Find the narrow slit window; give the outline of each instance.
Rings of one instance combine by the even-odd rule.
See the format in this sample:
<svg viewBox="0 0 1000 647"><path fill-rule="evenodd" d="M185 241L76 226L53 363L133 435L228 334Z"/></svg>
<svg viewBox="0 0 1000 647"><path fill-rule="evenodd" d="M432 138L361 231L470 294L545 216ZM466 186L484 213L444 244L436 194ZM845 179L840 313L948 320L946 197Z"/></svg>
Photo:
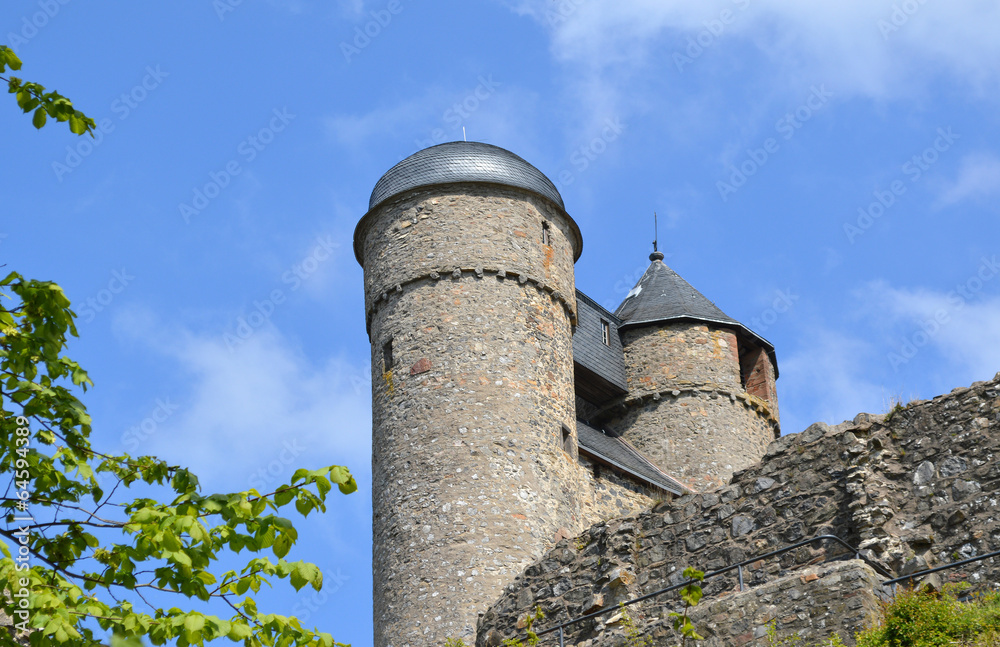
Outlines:
<svg viewBox="0 0 1000 647"><path fill-rule="evenodd" d="M610 326L609 321L601 320L601 329L602 341L605 346L610 346L611 335L610 330Z"/></svg>
<svg viewBox="0 0 1000 647"><path fill-rule="evenodd" d="M562 449L572 456L573 454L573 443L571 431L567 425L563 424L561 428Z"/></svg>
<svg viewBox="0 0 1000 647"><path fill-rule="evenodd" d="M548 221L543 221L542 226L542 243L545 245L551 245L550 229L550 225Z"/></svg>
<svg viewBox="0 0 1000 647"><path fill-rule="evenodd" d="M392 340L391 338L384 343L382 348L383 352L383 356L384 372L387 372L391 370L393 366L393 355Z"/></svg>

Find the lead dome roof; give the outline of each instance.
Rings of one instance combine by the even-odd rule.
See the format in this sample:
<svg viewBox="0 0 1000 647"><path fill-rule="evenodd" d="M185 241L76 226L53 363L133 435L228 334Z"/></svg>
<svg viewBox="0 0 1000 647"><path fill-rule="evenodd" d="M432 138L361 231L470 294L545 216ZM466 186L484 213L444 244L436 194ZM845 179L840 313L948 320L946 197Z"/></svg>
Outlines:
<svg viewBox="0 0 1000 647"><path fill-rule="evenodd" d="M554 184L539 170L517 155L500 147L480 142L449 142L424 149L402 160L385 173L376 184L370 198L369 211L394 196L414 188L430 185L463 182L484 182L512 186L528 190L547 198L564 210L564 203Z"/></svg>
<svg viewBox="0 0 1000 647"><path fill-rule="evenodd" d="M354 236L354 250L356 259L363 266L360 235L366 222L377 207L394 197L416 188L456 183L486 183L523 189L551 202L565 218L570 228L575 262L582 252L582 237L578 226L565 210L564 202L555 185L543 173L519 156L505 149L484 142L444 142L419 151L397 163L378 180L370 196L369 209L356 226Z"/></svg>

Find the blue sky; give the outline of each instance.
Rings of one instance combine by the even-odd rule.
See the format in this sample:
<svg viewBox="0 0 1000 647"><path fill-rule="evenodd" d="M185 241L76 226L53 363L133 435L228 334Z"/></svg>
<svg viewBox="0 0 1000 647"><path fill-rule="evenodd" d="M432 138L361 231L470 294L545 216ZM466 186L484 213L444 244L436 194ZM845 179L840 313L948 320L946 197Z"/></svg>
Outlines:
<svg viewBox="0 0 1000 647"><path fill-rule="evenodd" d="M461 2L267 0L153 4L10 0L2 10L4 39L25 61L20 75L60 91L100 124L98 139L76 138L61 124L36 132L10 99L2 108L4 151L0 257L8 270L61 283L75 304L81 336L69 353L89 369L97 386L86 395L99 443L112 450L157 454L195 468L209 489L232 490L275 485L300 465L347 464L359 479L361 492L334 500L328 515L304 522L297 556L317 562L328 575L324 594L274 593L274 610L302 615L342 641L371 645L369 350L364 328L362 273L351 252L351 236L376 181L393 164L426 145L463 138L497 144L525 158L556 182L585 239L576 285L613 309L647 267L656 210L666 262L725 311L775 343L781 374L778 387L784 433L887 409L892 399L928 398L1000 371L1000 84L1000 4L979 1L617 0L524 0Z"/></svg>

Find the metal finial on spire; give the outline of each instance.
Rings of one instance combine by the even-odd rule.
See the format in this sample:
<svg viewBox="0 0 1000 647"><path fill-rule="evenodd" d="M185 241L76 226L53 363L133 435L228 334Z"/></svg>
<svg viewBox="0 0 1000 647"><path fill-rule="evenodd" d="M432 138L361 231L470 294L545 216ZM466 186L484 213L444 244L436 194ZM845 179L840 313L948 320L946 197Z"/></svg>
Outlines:
<svg viewBox="0 0 1000 647"><path fill-rule="evenodd" d="M658 251L658 224L657 215L654 210L654 239L653 244L654 250L650 257L650 261L662 261L664 257L663 253Z"/></svg>

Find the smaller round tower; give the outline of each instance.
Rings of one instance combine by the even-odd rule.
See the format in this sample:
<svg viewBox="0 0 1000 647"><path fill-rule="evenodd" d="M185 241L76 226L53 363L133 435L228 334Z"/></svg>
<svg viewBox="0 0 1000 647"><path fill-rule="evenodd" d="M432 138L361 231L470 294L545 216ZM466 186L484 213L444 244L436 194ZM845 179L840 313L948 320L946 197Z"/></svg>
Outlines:
<svg viewBox="0 0 1000 647"><path fill-rule="evenodd" d="M776 389L777 367L773 345L724 313L663 262L663 253L653 252L649 268L616 311L624 350L628 393L602 412L602 422L609 431L621 435L663 470L694 490L705 491L727 484L732 474L761 460L768 444L780 435Z"/></svg>

